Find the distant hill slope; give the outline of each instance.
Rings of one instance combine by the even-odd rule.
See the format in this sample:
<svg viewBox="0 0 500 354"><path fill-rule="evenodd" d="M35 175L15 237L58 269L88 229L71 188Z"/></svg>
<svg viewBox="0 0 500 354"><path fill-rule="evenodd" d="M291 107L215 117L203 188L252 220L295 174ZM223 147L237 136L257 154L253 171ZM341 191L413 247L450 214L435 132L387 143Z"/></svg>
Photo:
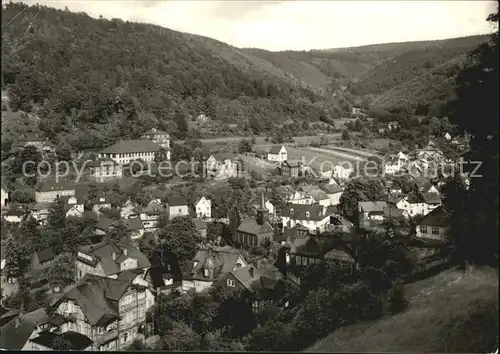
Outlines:
<svg viewBox="0 0 500 354"><path fill-rule="evenodd" d="M349 88L352 93L359 95L379 95L399 85L409 81L453 59L471 51L479 45L487 40L487 36L472 36L470 37L460 38L438 41L404 43L391 45L389 44L378 46L370 46L361 52L369 51L380 54L384 48L385 50L386 59L375 66L369 71L357 80L355 80Z"/></svg>

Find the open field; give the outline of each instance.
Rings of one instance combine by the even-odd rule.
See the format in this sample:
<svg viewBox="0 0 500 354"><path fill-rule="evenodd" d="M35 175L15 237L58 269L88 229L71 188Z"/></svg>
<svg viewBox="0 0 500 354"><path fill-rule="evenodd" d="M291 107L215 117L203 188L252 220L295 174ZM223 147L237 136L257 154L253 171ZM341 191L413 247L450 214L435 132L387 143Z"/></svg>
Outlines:
<svg viewBox="0 0 500 354"><path fill-rule="evenodd" d="M311 147L306 149L313 152L331 157L336 158L342 161L362 161L366 160L366 156L360 156L357 152L349 151L350 152L344 151L338 151L331 148L315 148Z"/></svg>
<svg viewBox="0 0 500 354"><path fill-rule="evenodd" d="M338 329L306 350L310 352L426 352L435 353L439 352L470 353L479 352L483 353L495 351L498 345L496 339L498 331L498 272L490 269L475 269L468 273L452 270L446 271L435 276L406 286L407 295L410 300L410 306L405 312L392 316L387 316L377 321L366 322Z"/></svg>
<svg viewBox="0 0 500 354"><path fill-rule="evenodd" d="M349 148L332 145L324 147L328 149L338 152L345 152L356 156L365 157L367 158L373 156L377 156L377 154L371 150L365 150Z"/></svg>
<svg viewBox="0 0 500 354"><path fill-rule="evenodd" d="M247 172L254 171L260 174L264 174L269 172L276 171L276 165L264 160L251 156L247 156L241 155L240 157L243 161L244 167L244 171Z"/></svg>

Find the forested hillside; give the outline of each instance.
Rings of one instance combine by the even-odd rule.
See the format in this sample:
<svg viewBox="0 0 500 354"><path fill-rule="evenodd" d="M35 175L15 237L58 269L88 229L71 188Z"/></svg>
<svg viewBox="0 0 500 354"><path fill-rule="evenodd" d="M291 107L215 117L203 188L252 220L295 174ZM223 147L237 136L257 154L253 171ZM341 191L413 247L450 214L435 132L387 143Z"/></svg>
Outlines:
<svg viewBox="0 0 500 354"><path fill-rule="evenodd" d="M420 48L411 49L418 44L409 45L401 44L401 49L397 50L397 46L391 46L385 45L387 49L386 54L386 59L377 65L349 87L351 93L359 95L365 95L369 94L374 95L382 94L395 87L411 80L459 56L469 52L487 40L487 36L470 36L472 37L459 38L441 41L423 42ZM373 51L381 51L375 46L373 46Z"/></svg>
<svg viewBox="0 0 500 354"><path fill-rule="evenodd" d="M262 70L250 63L246 69L227 60L221 52L208 46L205 38L181 33L157 26L113 20L94 19L83 13L74 13L46 7L30 7L14 19L27 5L20 3L10 3L2 10L3 40L2 50L3 70L3 86L8 89L11 109L37 113L40 118L39 128L50 138L63 138L77 148L99 147L119 138L133 138L152 127L157 127L174 133L176 137L183 138L187 135L202 136L212 135L272 132L274 125L291 118L301 127L303 121L316 121L343 115L337 102L325 100L304 85L294 85L290 81ZM199 128L194 121L202 112L212 120ZM232 51L233 47L217 42L226 51ZM184 118L192 129L187 133ZM344 105L345 112L350 107Z"/></svg>

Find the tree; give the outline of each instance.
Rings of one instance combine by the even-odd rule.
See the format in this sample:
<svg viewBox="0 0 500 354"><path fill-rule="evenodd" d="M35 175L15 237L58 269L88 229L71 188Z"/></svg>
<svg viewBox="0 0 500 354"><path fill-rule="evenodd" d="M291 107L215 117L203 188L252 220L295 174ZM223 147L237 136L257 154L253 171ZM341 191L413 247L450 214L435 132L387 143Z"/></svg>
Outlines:
<svg viewBox="0 0 500 354"><path fill-rule="evenodd" d="M183 270L189 269L190 264L185 263L191 261L195 255L197 246L197 242L199 238L199 234L192 220L189 216L181 216L170 220L166 227L159 231L160 245L174 255L182 269Z"/></svg>
<svg viewBox="0 0 500 354"><path fill-rule="evenodd" d="M71 154L72 152L71 147L66 141L62 141L57 145L56 150L56 157L58 161L71 161Z"/></svg>
<svg viewBox="0 0 500 354"><path fill-rule="evenodd" d="M385 188L379 178L355 177L350 180L340 198L340 201L338 207L341 213L356 224L358 221L358 202L363 201L376 201L385 200L386 196Z"/></svg>
<svg viewBox="0 0 500 354"><path fill-rule="evenodd" d="M252 144L249 140L243 139L242 139L239 144L239 152L242 153L251 152L252 150Z"/></svg>
<svg viewBox="0 0 500 354"><path fill-rule="evenodd" d="M70 255L63 255L58 258L54 264L47 269L47 278L49 282L52 287L57 286L63 288L73 283L75 278L75 272L76 272L73 259Z"/></svg>
<svg viewBox="0 0 500 354"><path fill-rule="evenodd" d="M213 300L211 296L207 293L200 293L193 296L191 305L194 316L193 315L193 320L192 327L195 331L201 335L201 340L203 340L205 336L214 326L214 320L216 316L217 310L217 304Z"/></svg>
<svg viewBox="0 0 500 354"><path fill-rule="evenodd" d="M350 141L351 139L351 137L349 131L346 129L345 128L342 132L342 133L341 137L343 141Z"/></svg>
<svg viewBox="0 0 500 354"><path fill-rule="evenodd" d="M498 118L499 114L497 101L499 92L498 81L498 47L499 33L495 32L488 43L484 43L471 53L469 57L470 65L462 70L456 78L456 98L445 108L452 123L456 124L460 134L470 133L470 150L464 158L469 161L479 161L483 164L476 173L482 177L472 177L469 189L469 196L466 200L467 209L455 210L458 219L462 218L464 222L466 243L474 247L466 247L466 252L463 256L476 263L488 263L498 266L498 182L499 178L498 161ZM476 166L475 162L464 166L465 172L473 172ZM495 14L491 14L486 21L493 22L498 22L498 9ZM482 112L476 119L469 119L475 112Z"/></svg>
<svg viewBox="0 0 500 354"><path fill-rule="evenodd" d="M286 349L290 341L290 333L288 326L284 323L272 320L262 326L257 328L251 333L249 342L248 349L252 351L282 351Z"/></svg>
<svg viewBox="0 0 500 354"><path fill-rule="evenodd" d="M363 138L366 139L370 137L370 132L368 128L367 127L363 127L362 129L361 127L361 133Z"/></svg>
<svg viewBox="0 0 500 354"><path fill-rule="evenodd" d="M6 279L16 279L22 275L21 271L22 269L22 259L19 253L21 246L16 242L12 236L7 239L5 246L5 264L3 272L4 272Z"/></svg>
<svg viewBox="0 0 500 354"><path fill-rule="evenodd" d="M117 244L130 240L130 231L126 225L124 224L122 220L118 220L120 221L115 222L110 228L107 234L105 235L104 240L107 242L115 243Z"/></svg>
<svg viewBox="0 0 500 354"><path fill-rule="evenodd" d="M62 231L65 225L66 221L66 215L64 203L61 199L57 199L49 208L48 212L47 221L47 227L55 231Z"/></svg>
<svg viewBox="0 0 500 354"><path fill-rule="evenodd" d="M177 130L178 134L177 134L180 139L184 139L187 135L188 129L188 125L185 114L179 112L175 114L174 119L174 120L177 125Z"/></svg>

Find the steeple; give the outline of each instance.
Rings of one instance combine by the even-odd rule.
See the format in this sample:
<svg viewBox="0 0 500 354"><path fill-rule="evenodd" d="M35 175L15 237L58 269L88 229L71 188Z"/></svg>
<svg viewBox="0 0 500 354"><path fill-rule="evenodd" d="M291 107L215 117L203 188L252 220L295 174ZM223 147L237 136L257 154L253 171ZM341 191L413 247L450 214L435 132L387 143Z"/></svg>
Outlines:
<svg viewBox="0 0 500 354"><path fill-rule="evenodd" d="M265 207L265 203L264 194L262 191L261 196L261 201L259 209L257 211L257 223L260 225L264 225L269 219L269 210Z"/></svg>

